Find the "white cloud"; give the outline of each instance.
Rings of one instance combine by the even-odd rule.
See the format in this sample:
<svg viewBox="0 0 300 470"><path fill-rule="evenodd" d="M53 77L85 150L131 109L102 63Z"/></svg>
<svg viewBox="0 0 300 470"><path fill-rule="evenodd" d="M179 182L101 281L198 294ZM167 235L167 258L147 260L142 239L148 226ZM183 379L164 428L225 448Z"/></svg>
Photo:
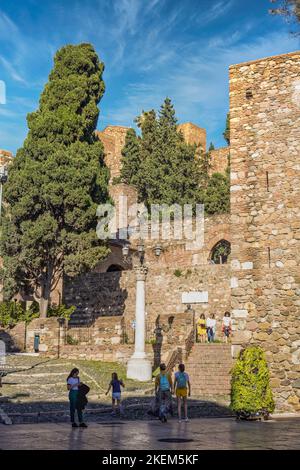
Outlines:
<svg viewBox="0 0 300 470"><path fill-rule="evenodd" d="M218 1L211 6L208 10L203 12L201 8L197 14L197 22L202 25L206 25L218 19L226 14L232 7L235 1L231 0L220 0L222 1Z"/></svg>
<svg viewBox="0 0 300 470"><path fill-rule="evenodd" d="M123 90L119 105L110 109L110 117L116 124L130 126L133 120L143 109L158 108L166 96L170 96L173 102L180 121L192 120L197 124L207 129L209 136L214 135L218 132L220 136L219 145L224 144L220 128L225 123L226 111L229 99L228 90L228 69L230 65L292 51L297 49L299 40L281 32L267 34L250 40L247 35L248 29L246 28L243 35L234 33L224 41L222 36L207 44L199 44L199 54L195 55L194 45L185 45L185 53L181 54L180 50L172 50L169 61L161 67L155 77L151 76L151 82L146 80L141 83L132 83Z"/></svg>

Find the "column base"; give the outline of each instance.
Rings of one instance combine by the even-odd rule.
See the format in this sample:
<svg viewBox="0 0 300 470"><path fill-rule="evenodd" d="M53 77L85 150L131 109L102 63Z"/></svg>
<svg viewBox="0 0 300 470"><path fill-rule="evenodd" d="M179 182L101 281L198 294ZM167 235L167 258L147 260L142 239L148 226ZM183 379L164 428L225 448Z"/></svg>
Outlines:
<svg viewBox="0 0 300 470"><path fill-rule="evenodd" d="M127 378L136 380L141 381L150 381L152 378L152 366L151 361L145 358L137 358L133 357L128 361L127 366Z"/></svg>

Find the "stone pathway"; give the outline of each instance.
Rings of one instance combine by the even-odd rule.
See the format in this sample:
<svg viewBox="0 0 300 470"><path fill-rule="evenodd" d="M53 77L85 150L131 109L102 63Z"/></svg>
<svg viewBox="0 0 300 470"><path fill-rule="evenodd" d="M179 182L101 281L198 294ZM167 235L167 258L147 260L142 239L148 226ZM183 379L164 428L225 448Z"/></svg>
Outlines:
<svg viewBox="0 0 300 470"><path fill-rule="evenodd" d="M158 421L124 421L116 419L91 423L87 429L73 429L67 424L54 424L50 423L7 426L0 424L0 449L61 450L74 449L87 450L150 450L190 450L219 449L249 450L258 449L283 450L300 449L300 418L278 419L265 422L238 422L234 419L228 418L220 418L216 419L194 419L187 423L179 423L174 419L163 425Z"/></svg>
<svg viewBox="0 0 300 470"><path fill-rule="evenodd" d="M93 361L75 361L51 359L51 360L39 357L17 356L12 355L7 358L8 375L3 378L3 386L0 390L0 406L3 412L11 419L14 424L27 423L56 422L69 422L69 411L68 394L66 388L66 378L72 368L76 366L80 369L81 380L87 383L91 389L88 397L89 403L86 411L89 420L93 421L109 417L111 412L111 398L105 395L112 371L116 370L121 378L126 376L125 368L117 364L109 364ZM154 383L143 383L125 380L126 387L123 393L123 417L127 419L151 419L148 413L153 396L154 388ZM228 402L228 397L218 397L217 401L210 397L198 399L194 396L189 403L190 409L193 416L227 416L232 414L227 408ZM174 399L174 409L176 409L176 404Z"/></svg>

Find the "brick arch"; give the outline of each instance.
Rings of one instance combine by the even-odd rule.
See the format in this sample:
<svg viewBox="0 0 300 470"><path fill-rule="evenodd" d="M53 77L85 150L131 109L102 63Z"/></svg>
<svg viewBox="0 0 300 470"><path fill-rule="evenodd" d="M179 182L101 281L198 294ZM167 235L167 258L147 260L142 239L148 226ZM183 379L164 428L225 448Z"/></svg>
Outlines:
<svg viewBox="0 0 300 470"><path fill-rule="evenodd" d="M227 241L231 244L231 237L229 231L225 231L223 232L219 232L218 235L217 235L210 239L209 240L207 244L207 247L205 255L206 255L206 259L209 260L211 259L211 254L213 249L218 242L222 240L226 240Z"/></svg>

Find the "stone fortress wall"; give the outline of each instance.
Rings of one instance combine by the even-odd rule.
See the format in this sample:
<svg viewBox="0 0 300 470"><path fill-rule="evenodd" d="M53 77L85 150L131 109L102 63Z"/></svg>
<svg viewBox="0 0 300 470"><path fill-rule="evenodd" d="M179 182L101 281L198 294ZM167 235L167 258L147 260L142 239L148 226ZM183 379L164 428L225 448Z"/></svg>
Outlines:
<svg viewBox="0 0 300 470"><path fill-rule="evenodd" d="M232 244L231 263L231 304L235 327L233 340L237 350L249 344L260 344L266 352L271 372L273 390L275 394L277 409L300 410L299 394L293 384L300 374L300 96L300 52L289 54L237 65L230 67L231 182L231 240Z"/></svg>
<svg viewBox="0 0 300 470"><path fill-rule="evenodd" d="M11 152L4 150L0 149L0 166L5 166L9 164L12 161L13 155Z"/></svg>
<svg viewBox="0 0 300 470"><path fill-rule="evenodd" d="M230 66L230 113L231 147L216 150L211 152L212 172L225 172L230 151L231 169L231 214L206 218L203 248L187 251L185 240L162 243L163 252L160 258L155 258L153 242L146 242L146 257L149 268L146 286L147 324L154 324L160 316L167 326L170 318L175 318L177 336L183 345L190 325L182 298L184 292L198 291L203 293L203 301L193 305L196 317L203 313L213 312L220 318L227 309L231 309L233 320L232 352L235 357L242 348L250 344L260 344L266 352L271 374L271 383L275 397L277 410L300 411L299 399L300 392L294 384L300 373L300 215L299 210L300 192L300 52ZM131 352L121 344L122 322L129 323L134 319L135 299L135 274L131 265L124 263L120 244L111 243L111 254L93 272L76 279L65 279L63 300L78 307L76 320L91 321L95 323L93 346L89 346L88 352L82 351L80 357L112 358L117 359L126 360ZM128 195L131 204L136 201L136 190L125 185L112 184L113 177L119 177L121 153L128 127L110 126L97 134L104 145L107 165L111 168L110 194L116 203L121 195ZM231 242L230 264L214 265L209 263L212 248L222 239ZM206 131L191 123L178 126L188 142L200 145L206 151ZM68 346L67 353L76 355L75 346ZM118 272L108 272L112 269L122 269ZM98 341L110 343L105 346ZM132 242L132 251L137 248Z"/></svg>

